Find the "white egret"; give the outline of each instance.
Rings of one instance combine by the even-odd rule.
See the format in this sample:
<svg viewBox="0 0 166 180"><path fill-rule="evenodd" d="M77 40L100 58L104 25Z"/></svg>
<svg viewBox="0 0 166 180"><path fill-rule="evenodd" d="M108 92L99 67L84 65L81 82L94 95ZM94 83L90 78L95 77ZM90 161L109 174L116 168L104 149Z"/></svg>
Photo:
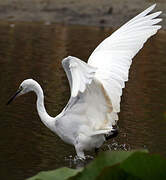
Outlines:
<svg viewBox="0 0 166 180"><path fill-rule="evenodd" d="M47 113L44 106L44 96L42 88L35 80L29 79L23 81L15 95L8 101L8 104L16 97L31 91L35 92L37 96L37 110L42 122L50 129L54 132L63 140L67 143L72 144L75 148L78 157L85 159L84 152L85 150L89 150L100 147L105 142L105 135L113 134L114 130L113 127L116 123L118 119L118 114L120 111L120 99L122 94L122 90L125 86L125 83L128 79L129 69L132 62L132 58L136 55L148 38L157 33L161 26L156 24L162 20L161 18L157 18L161 13L161 11L149 14L154 9L155 4L150 7L129 21L102 42L93 52L86 63L75 57L70 56L62 60L62 64L69 81L71 92L71 96L66 106L60 114L55 117L50 117Z"/></svg>

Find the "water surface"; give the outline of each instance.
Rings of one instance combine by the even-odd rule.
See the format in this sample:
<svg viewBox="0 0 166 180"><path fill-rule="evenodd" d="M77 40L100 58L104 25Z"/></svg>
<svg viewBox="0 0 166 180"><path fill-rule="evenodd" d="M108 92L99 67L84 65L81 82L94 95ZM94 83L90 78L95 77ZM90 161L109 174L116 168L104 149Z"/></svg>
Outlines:
<svg viewBox="0 0 166 180"><path fill-rule="evenodd" d="M86 61L88 57L97 44L111 33L114 29L104 28L74 26L54 25L46 26L41 24L25 23L17 23L11 26L10 24L0 22L0 29L0 101L1 99L0 111L0 179L4 179L21 180L31 176L42 170L49 170L65 166L76 166L68 162L65 157L74 156L75 152L73 147L64 143L63 141L43 125L38 117L35 104L36 98L34 94L30 93L17 99L9 106L5 105L9 97L14 93L21 82L27 78L32 78L38 81L41 85L45 94L45 102L47 110L50 115L55 116L63 109L69 98L70 94L68 82L65 74L61 65L61 60L68 55L76 56ZM146 148L151 152L166 155L166 58L166 31L160 31L157 35L150 39L141 52L135 57L134 62L131 68L129 81L126 86L122 97L120 119L118 124L120 131L118 137L110 141L102 147L102 150L115 149L125 149ZM88 154L94 155L92 152Z"/></svg>

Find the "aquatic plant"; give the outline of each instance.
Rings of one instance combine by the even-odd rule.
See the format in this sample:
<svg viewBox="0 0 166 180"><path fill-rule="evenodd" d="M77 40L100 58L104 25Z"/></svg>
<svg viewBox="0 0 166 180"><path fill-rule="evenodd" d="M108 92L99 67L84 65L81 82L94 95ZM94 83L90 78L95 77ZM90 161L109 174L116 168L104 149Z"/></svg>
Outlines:
<svg viewBox="0 0 166 180"><path fill-rule="evenodd" d="M160 155L148 153L148 151L144 150L141 150L137 151L110 151L101 153L99 156L86 166L84 168L80 169L60 168L55 170L42 172L38 173L35 177L30 178L26 180L108 180L155 180L160 179L158 180L166 179L166 158L160 156Z"/></svg>

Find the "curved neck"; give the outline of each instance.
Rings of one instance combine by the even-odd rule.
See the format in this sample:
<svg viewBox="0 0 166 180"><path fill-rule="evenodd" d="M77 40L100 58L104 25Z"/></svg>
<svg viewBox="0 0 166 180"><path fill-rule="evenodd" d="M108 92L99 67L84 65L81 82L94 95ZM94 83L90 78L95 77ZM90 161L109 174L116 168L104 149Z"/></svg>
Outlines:
<svg viewBox="0 0 166 180"><path fill-rule="evenodd" d="M34 89L35 94L36 92L37 98L37 110L41 120L48 128L53 129L54 126L53 125L55 118L52 117L48 115L48 113L46 111L44 104L44 96L43 91L40 85L38 84L37 84Z"/></svg>

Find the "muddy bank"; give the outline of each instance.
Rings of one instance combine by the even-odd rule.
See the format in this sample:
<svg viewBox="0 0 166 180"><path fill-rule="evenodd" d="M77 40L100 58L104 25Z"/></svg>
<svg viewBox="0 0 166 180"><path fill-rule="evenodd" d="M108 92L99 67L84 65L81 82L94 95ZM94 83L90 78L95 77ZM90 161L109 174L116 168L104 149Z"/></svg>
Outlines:
<svg viewBox="0 0 166 180"><path fill-rule="evenodd" d="M118 0L86 0L82 1L74 0L4 0L0 0L0 20L11 21L29 21L42 22L47 24L54 23L77 24L90 25L101 26L118 27L131 18L149 6L156 2L156 0L122 0L124 1ZM163 10L162 18L166 18L166 4L165 0L158 0L156 10ZM166 27L166 21L163 21L162 24L165 29Z"/></svg>

